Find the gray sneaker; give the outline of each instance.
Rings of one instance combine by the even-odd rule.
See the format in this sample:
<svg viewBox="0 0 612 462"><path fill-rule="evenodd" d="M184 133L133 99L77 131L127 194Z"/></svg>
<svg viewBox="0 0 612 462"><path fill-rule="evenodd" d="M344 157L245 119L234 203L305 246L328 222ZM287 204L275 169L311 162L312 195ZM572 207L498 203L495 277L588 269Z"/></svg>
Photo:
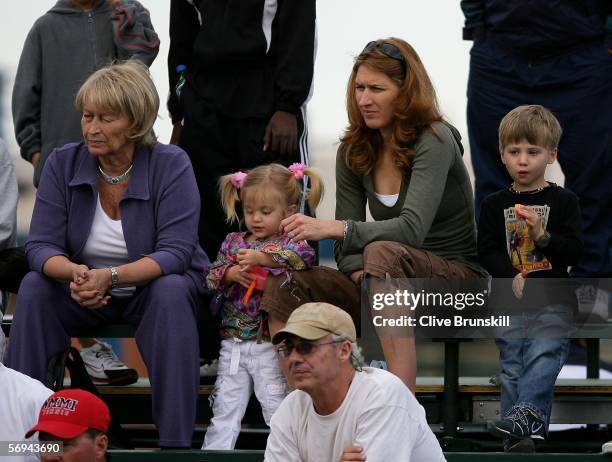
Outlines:
<svg viewBox="0 0 612 462"><path fill-rule="evenodd" d="M91 347L83 348L80 353L88 373L92 380L96 384L121 385L128 385L138 381L138 374L136 370L127 367L116 355L109 344L99 341Z"/></svg>

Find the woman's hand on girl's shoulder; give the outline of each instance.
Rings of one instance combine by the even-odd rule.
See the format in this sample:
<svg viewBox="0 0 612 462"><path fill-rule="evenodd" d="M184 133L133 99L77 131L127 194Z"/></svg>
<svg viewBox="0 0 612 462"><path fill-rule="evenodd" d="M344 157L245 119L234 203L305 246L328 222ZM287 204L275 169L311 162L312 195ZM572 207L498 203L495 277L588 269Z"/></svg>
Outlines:
<svg viewBox="0 0 612 462"><path fill-rule="evenodd" d="M292 242L304 240L313 240L317 241L327 238L333 238L335 239L342 238L343 232L343 225L341 221L337 220L322 220L297 213L285 218L281 223L280 228L280 232L287 235Z"/></svg>

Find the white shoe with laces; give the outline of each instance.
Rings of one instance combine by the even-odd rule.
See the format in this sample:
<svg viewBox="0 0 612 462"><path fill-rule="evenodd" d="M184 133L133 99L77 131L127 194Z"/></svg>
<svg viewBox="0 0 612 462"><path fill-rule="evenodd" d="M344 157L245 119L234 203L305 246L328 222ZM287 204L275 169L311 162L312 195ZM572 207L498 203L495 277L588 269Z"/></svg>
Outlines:
<svg viewBox="0 0 612 462"><path fill-rule="evenodd" d="M98 342L90 347L83 348L80 353L88 373L92 380L96 384L121 385L128 385L138 381L138 375L136 370L127 367L117 356L110 345L104 342L96 341Z"/></svg>

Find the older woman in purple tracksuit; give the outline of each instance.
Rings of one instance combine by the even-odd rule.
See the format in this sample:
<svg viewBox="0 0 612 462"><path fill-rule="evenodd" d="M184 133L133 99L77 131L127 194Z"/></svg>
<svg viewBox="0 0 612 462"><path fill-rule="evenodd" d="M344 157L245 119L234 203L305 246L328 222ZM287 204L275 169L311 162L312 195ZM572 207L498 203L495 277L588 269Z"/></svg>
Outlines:
<svg viewBox="0 0 612 462"><path fill-rule="evenodd" d="M151 130L159 107L159 98L146 67L137 61L105 67L92 75L79 90L75 103L82 114L83 142L56 149L49 157L39 185L26 252L32 271L24 279L19 289L8 354L8 365L37 379L44 379L48 359L69 346L70 337L79 335L85 329L123 321L134 326L136 341L148 369L153 393L153 415L160 434L159 446L189 447L194 427L199 379L199 351L196 321L209 260L198 244L197 231L200 207L199 195L189 158L180 148L157 143Z"/></svg>

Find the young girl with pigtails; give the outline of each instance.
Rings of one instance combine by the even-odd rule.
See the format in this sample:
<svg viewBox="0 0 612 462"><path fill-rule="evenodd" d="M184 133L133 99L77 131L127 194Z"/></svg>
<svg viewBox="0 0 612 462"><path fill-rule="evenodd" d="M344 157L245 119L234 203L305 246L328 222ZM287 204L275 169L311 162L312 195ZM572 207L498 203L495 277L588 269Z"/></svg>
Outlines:
<svg viewBox="0 0 612 462"><path fill-rule="evenodd" d="M254 289L257 275L264 271L274 276L285 272L310 269L315 259L315 250L305 241L292 241L290 237L280 232L280 221L297 212L304 199L313 213L321 198L323 187L320 177L315 171L303 164L293 164L288 168L276 163L255 167L247 173L239 172L221 177L219 184L222 202L228 221L239 221L236 209L237 202L241 203L246 232L231 232L225 239L207 277L208 287L222 295L221 312L221 345L218 374L211 400L213 416L204 439L203 449L233 449L239 434L243 417L253 390L260 404L266 424L287 393L287 385L269 336L267 325L260 309L262 292ZM306 174L311 184L306 193L302 190L301 181Z"/></svg>

